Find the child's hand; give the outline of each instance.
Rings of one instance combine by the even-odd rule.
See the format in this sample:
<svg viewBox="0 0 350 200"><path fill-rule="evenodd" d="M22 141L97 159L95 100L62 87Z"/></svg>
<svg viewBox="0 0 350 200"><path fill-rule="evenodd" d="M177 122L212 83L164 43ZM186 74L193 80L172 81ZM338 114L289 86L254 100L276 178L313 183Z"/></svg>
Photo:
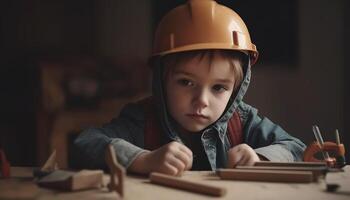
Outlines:
<svg viewBox="0 0 350 200"><path fill-rule="evenodd" d="M138 156L130 166L128 170L139 173L147 174L151 172L159 172L171 175L180 175L186 170L191 169L193 160L192 151L184 145L180 143L176 142L171 142L155 150L150 152L146 152Z"/></svg>
<svg viewBox="0 0 350 200"><path fill-rule="evenodd" d="M231 148L228 152L228 162L227 166L228 168L232 168L238 165L253 166L255 162L260 161L259 157L258 156L252 148L246 144L241 144Z"/></svg>

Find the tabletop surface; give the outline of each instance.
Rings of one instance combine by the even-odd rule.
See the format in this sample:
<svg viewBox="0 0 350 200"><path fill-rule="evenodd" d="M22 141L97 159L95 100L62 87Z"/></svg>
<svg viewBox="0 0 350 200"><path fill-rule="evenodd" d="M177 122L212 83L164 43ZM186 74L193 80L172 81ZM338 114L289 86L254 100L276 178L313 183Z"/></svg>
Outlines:
<svg viewBox="0 0 350 200"><path fill-rule="evenodd" d="M125 180L125 195L123 199L178 199L189 199L193 200L200 199L244 199L248 200L261 199L266 199L270 200L279 199L291 199L295 200L308 199L315 199L320 200L325 199L350 199L350 165L344 168L345 172L328 173L325 179L318 182L310 183L277 183L265 182L243 181L221 180L212 172L208 171L191 171L185 172L181 178L217 186L223 187L227 189L227 195L220 197L214 197L152 184L147 177L128 175ZM84 200L93 199L117 199L120 197L114 192L108 192L107 188L98 189L73 192L66 192L42 188L38 187L33 180L32 173L32 168L24 167L11 167L11 178L5 179L0 179L0 199L66 199L64 200L84 198ZM340 186L338 190L334 192L326 192L326 183L339 184ZM104 175L104 181L108 182L110 176Z"/></svg>

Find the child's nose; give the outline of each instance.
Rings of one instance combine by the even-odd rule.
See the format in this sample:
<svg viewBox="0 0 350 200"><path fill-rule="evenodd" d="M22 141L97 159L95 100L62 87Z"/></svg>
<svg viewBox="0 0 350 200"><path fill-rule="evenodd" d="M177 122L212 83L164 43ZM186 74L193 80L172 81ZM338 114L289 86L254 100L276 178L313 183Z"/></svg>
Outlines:
<svg viewBox="0 0 350 200"><path fill-rule="evenodd" d="M196 93L196 94L193 100L194 104L195 107L201 109L207 107L209 104L209 98L208 98L209 96L207 91L203 89L199 89Z"/></svg>

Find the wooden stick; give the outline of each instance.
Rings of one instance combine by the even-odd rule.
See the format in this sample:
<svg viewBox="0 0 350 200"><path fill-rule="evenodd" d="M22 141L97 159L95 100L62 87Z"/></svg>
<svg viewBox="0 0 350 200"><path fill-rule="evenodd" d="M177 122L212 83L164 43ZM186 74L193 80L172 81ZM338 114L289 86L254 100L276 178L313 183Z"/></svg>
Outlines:
<svg viewBox="0 0 350 200"><path fill-rule="evenodd" d="M326 162L278 162L262 161L258 161L260 162L255 162L255 166L269 166L290 167L325 167L327 166Z"/></svg>
<svg viewBox="0 0 350 200"><path fill-rule="evenodd" d="M150 174L150 181L153 183L185 190L197 193L200 193L215 196L222 196L226 194L226 188L219 187L195 182L182 179L181 178L163 174L155 172L154 172Z"/></svg>
<svg viewBox="0 0 350 200"><path fill-rule="evenodd" d="M108 184L109 191L115 190L122 198L124 195L124 184L125 170L117 161L115 152L114 148L110 143L107 147L105 155L105 159L108 166L110 170L111 180L109 186ZM116 179L116 175L118 179L118 184L116 180Z"/></svg>
<svg viewBox="0 0 350 200"><path fill-rule="evenodd" d="M235 170L236 169L249 169L254 170L252 169L261 170L280 170L297 171L305 171L320 172L325 171L329 168L323 166L309 167L298 167L280 166L236 166Z"/></svg>
<svg viewBox="0 0 350 200"><path fill-rule="evenodd" d="M301 183L312 182L313 180L313 176L312 172L308 171L298 171L278 170L280 171L272 170L260 170L238 169L218 169L217 173L221 179L239 180L250 181L257 181L280 182L296 182Z"/></svg>
<svg viewBox="0 0 350 200"><path fill-rule="evenodd" d="M43 171L50 172L58 169L58 165L56 159L56 150L53 150L53 151L46 162L45 163L41 169L41 171Z"/></svg>
<svg viewBox="0 0 350 200"><path fill-rule="evenodd" d="M300 167L278 166L236 166L235 170L236 169L257 170L276 170L281 171L285 170L290 171L305 171L312 172L313 176L313 180L316 181L320 178L319 177L323 176L327 173L328 169L328 168L324 166L308 167Z"/></svg>
<svg viewBox="0 0 350 200"><path fill-rule="evenodd" d="M336 144L339 145L341 144L340 139L339 133L337 128L335 132L336 138Z"/></svg>

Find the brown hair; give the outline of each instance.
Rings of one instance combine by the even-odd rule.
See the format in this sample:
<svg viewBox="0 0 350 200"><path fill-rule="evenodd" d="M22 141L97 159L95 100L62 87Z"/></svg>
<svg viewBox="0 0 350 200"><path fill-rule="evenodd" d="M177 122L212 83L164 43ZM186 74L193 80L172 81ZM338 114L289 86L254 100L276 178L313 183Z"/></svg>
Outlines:
<svg viewBox="0 0 350 200"><path fill-rule="evenodd" d="M165 68L164 73L165 77L178 65L185 62L190 60L198 56L200 60L204 58L207 54L209 57L209 66L212 67L212 62L215 55L216 54L218 54L229 61L234 73L235 78L234 87L234 91L238 88L240 84L243 79L243 71L242 67L243 63L243 59L244 53L236 51L224 50L220 50L210 49L208 50L202 50L188 51L171 54L167 55L162 58L162 64L163 62Z"/></svg>

